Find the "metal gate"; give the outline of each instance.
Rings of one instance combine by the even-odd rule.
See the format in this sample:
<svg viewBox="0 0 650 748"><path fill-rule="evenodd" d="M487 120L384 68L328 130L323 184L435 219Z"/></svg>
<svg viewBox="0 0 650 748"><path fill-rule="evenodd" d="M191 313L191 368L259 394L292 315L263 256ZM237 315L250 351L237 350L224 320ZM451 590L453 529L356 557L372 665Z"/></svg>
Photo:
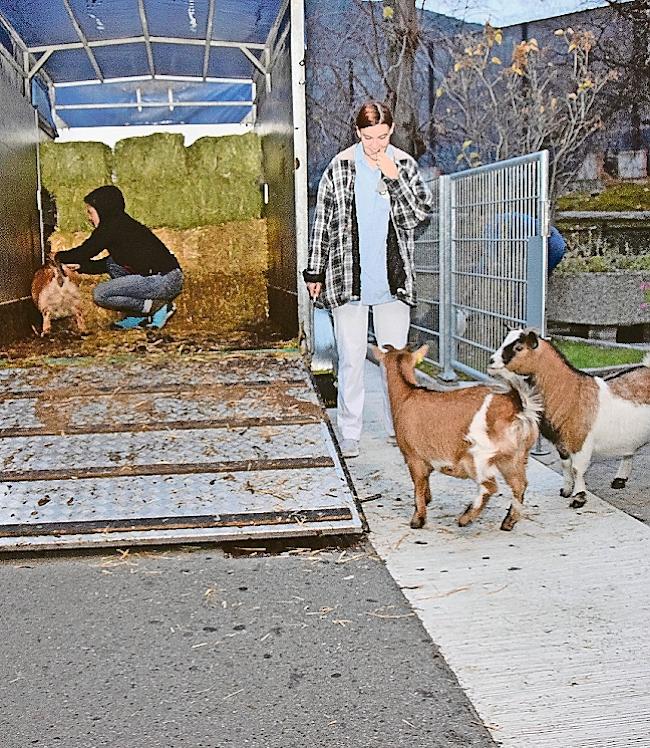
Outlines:
<svg viewBox="0 0 650 748"><path fill-rule="evenodd" d="M544 151L442 177L431 184L434 196L434 216L416 238L415 258L418 296L418 305L411 331L411 340L430 342L430 360L442 368L442 378L453 379L458 371L479 378L484 378L490 355L498 347L508 327L533 326L543 333L546 290L547 242L549 231L548 196L548 153Z"/></svg>

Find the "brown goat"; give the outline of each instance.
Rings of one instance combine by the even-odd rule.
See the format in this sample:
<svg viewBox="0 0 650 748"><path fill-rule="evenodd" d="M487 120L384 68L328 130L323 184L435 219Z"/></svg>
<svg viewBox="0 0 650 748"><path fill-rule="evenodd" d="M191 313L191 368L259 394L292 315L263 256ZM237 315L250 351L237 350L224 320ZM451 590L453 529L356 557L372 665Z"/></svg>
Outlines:
<svg viewBox="0 0 650 748"><path fill-rule="evenodd" d="M49 257L45 265L37 270L32 281L31 292L34 303L43 316L43 323L41 337L48 335L51 330L51 324L53 320L74 316L79 333L85 333L86 331L82 308L81 296L78 288L79 276L73 270L66 267L57 261L55 257Z"/></svg>
<svg viewBox="0 0 650 748"><path fill-rule="evenodd" d="M494 387L479 385L446 392L436 392L417 385L413 368L425 357L428 347L424 346L413 353L406 349L396 350L387 346L386 353L373 346L373 351L386 370L388 389L397 442L410 472L415 487L415 512L410 523L413 528L421 528L426 520L426 506L431 500L429 477L433 470L458 478L471 478L479 485L479 494L458 519L459 525L464 526L477 519L491 497L497 490L496 476L499 472L512 490L513 500L501 525L501 530L511 530L519 519L527 485L526 468L529 451L538 435L537 422L541 408L526 387L497 391Z"/></svg>
<svg viewBox="0 0 650 748"><path fill-rule="evenodd" d="M650 442L650 355L639 367L606 380L575 369L553 345L539 336L535 330L512 330L491 358L490 373L511 381L515 378L530 377L545 406L541 432L557 446L563 467L564 481L561 496L574 498L569 506L577 508L583 507L587 499L584 476L593 455L622 458L617 474L612 484L612 488L624 488L630 473L633 455L642 446Z"/></svg>

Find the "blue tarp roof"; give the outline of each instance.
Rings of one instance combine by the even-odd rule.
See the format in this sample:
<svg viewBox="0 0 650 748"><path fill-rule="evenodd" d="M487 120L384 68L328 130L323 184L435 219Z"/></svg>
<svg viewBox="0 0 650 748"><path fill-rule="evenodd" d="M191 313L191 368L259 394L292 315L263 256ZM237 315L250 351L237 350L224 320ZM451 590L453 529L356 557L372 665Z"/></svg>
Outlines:
<svg viewBox="0 0 650 748"><path fill-rule="evenodd" d="M43 68L55 85L56 103L77 108L57 110L57 114L69 125L83 126L105 124L207 123L239 122L251 112L250 104L252 93L251 81L255 67L245 53L260 61L261 52L280 9L283 0L0 0L0 16L11 26L37 59L48 49L53 49ZM136 105L149 96L163 103L161 107L83 109L81 105L88 103L116 104L125 101ZM131 78L141 78L136 84L123 82L99 85L69 85L89 81ZM170 89L172 100L198 102L196 106L169 107ZM200 107L199 102L230 102L236 106ZM106 46L97 45L108 41L117 42ZM196 80L172 81L182 77ZM208 47L206 39L216 43Z"/></svg>

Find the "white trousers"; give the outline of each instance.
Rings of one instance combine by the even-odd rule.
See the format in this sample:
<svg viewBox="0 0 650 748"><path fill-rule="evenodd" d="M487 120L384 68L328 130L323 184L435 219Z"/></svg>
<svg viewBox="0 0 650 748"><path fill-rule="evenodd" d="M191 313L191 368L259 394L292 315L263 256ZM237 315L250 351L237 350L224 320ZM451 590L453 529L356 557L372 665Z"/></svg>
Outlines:
<svg viewBox="0 0 650 748"><path fill-rule="evenodd" d="M343 439L359 440L362 431L364 396L364 370L367 347L368 325L368 313L369 307L361 304L348 303L332 309L338 357L338 379L337 424ZM373 306L374 332L379 346L391 345L396 348L402 348L407 344L410 321L410 307L401 301L396 300L388 303ZM384 423L388 435L392 436L394 432L387 391L384 370L382 366L382 387L384 403Z"/></svg>

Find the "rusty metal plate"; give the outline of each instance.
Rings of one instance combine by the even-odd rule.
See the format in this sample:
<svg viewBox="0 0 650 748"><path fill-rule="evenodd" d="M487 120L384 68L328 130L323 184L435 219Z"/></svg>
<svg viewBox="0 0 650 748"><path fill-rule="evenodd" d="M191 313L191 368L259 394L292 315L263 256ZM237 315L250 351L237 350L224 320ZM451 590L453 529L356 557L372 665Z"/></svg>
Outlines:
<svg viewBox="0 0 650 748"><path fill-rule="evenodd" d="M309 383L309 375L299 357L294 354L278 352L239 352L227 354L208 354L192 356L192 360L180 358L159 358L155 360L113 360L103 361L81 360L77 366L68 361L58 363L54 360L50 366L9 368L0 370L0 395L25 394L37 395L43 392L67 394L66 390L71 389L74 394L141 390L147 387L200 387L213 384L270 383L281 381L287 382L296 381Z"/></svg>
<svg viewBox="0 0 650 748"><path fill-rule="evenodd" d="M137 363L52 366L47 370L2 370L0 380L0 550L13 550L146 544L360 532L363 527L351 486L341 464L330 428L307 371L299 357L239 355L209 361L179 362L179 371L168 361L161 371L143 361L139 373Z"/></svg>

